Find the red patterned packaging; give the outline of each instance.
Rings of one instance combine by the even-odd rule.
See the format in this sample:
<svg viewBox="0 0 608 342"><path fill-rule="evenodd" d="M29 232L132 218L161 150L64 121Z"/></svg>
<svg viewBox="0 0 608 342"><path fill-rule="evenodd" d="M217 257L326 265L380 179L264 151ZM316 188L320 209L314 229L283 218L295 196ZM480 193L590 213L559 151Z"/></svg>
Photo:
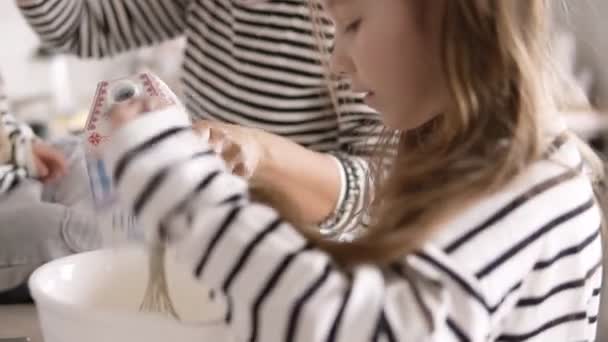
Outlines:
<svg viewBox="0 0 608 342"><path fill-rule="evenodd" d="M85 128L84 143L90 184L96 205L100 223L104 226L110 226L113 231L112 240L116 240L116 231L130 235L134 221L130 215L117 207L115 193L113 189L111 175L105 167L101 157L102 149L112 137L112 130L109 112L114 104L136 97L154 96L163 98L169 105L177 105L183 108L177 97L164 82L151 73L142 73L137 75L112 81L104 81L99 83L97 89Z"/></svg>

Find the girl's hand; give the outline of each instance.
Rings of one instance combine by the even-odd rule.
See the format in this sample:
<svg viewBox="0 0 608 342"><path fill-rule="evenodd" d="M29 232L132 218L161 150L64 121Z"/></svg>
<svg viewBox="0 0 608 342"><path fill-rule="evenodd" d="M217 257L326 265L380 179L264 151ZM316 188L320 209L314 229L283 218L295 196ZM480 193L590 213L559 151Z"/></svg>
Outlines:
<svg viewBox="0 0 608 342"><path fill-rule="evenodd" d="M194 129L203 139L207 141L217 154L223 158L229 170L234 174L245 178L254 180L260 169L260 165L264 163L268 157L267 140L269 134L260 130L234 125L208 121L200 121L194 124Z"/></svg>
<svg viewBox="0 0 608 342"><path fill-rule="evenodd" d="M32 146L33 157L38 178L44 182L55 180L65 175L67 171L67 163L61 151L41 141L35 141Z"/></svg>

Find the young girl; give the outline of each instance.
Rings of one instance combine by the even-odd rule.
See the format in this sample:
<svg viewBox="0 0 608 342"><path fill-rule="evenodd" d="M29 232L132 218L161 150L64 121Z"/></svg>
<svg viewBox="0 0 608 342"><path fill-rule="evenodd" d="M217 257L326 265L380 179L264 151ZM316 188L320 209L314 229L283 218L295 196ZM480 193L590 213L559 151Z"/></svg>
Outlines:
<svg viewBox="0 0 608 342"><path fill-rule="evenodd" d="M370 230L362 239L342 244L323 240L285 222L275 210L249 202L246 183L226 172L222 161L197 144L186 117L170 107L135 118L144 106L138 101L117 106L112 113L119 128L106 154L123 200L132 207L153 239L162 239L175 246L198 279L225 292L231 305L227 320L241 340L256 341L594 341L601 279L600 211L595 199L588 162L580 154L578 145L559 120L557 104L551 96L544 30L548 1L464 0L460 1L328 0L323 2L338 27L333 57L334 67L350 76L357 90L366 91L366 101L381 112L386 125L398 132L397 154L385 179L378 181Z"/></svg>

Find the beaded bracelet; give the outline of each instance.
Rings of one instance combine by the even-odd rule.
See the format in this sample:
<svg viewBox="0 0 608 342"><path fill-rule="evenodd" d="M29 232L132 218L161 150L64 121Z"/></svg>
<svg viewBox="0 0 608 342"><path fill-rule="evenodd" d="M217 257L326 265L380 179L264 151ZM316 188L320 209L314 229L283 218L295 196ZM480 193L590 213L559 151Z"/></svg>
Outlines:
<svg viewBox="0 0 608 342"><path fill-rule="evenodd" d="M332 155L339 161L341 172L341 177L343 177L343 181L341 181L341 195L334 211L319 225L321 234L330 237L337 237L344 232L355 215L355 207L360 204L361 196L361 192L360 185L364 175L361 169L356 166L355 161L345 156L338 154Z"/></svg>

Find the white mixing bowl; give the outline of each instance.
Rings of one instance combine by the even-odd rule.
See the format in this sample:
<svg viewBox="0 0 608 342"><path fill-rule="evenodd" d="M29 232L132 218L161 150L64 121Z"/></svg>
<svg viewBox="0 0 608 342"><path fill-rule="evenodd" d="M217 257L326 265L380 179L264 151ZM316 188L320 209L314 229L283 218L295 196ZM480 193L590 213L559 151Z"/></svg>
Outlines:
<svg viewBox="0 0 608 342"><path fill-rule="evenodd" d="M29 286L37 307L45 342L165 342L169 341L198 342L211 341L215 342L232 341L229 331L222 321L225 311L224 301L220 299L211 300L207 288L197 282L185 269L173 262L174 258L169 254L167 265L167 272L171 297L178 313L184 319L181 323L156 314L142 313L138 311L147 283L147 257L143 249L138 247L127 247L123 248L103 250L69 256L44 265L34 272L29 281Z"/></svg>

